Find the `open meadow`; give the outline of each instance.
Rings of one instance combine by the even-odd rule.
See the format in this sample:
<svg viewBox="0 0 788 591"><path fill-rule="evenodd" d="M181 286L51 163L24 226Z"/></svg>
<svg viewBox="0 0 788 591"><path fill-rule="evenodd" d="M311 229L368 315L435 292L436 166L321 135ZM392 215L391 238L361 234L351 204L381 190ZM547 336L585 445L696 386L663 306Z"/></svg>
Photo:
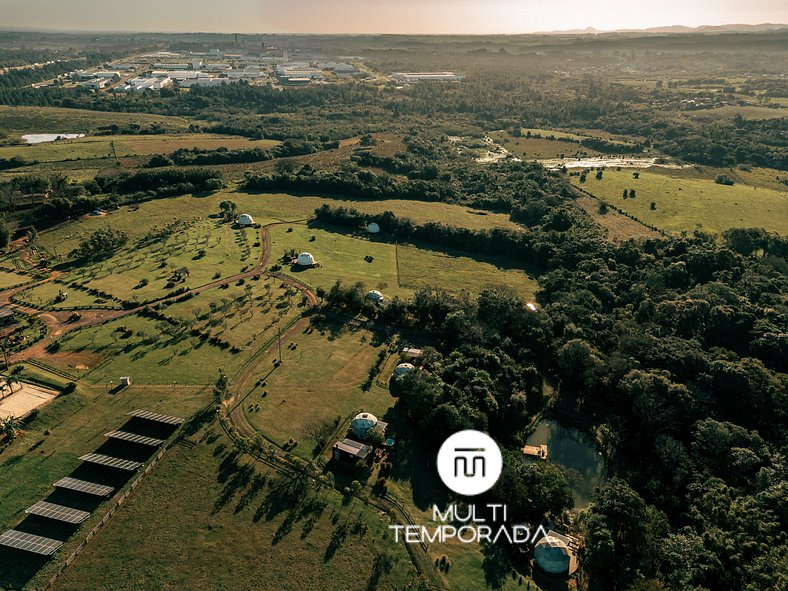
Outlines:
<svg viewBox="0 0 788 591"><path fill-rule="evenodd" d="M784 234L788 229L788 190L760 187L737 182L731 186L714 183L715 174L725 173L719 169L706 169L700 174L692 169L678 171L653 169L638 172L640 178L634 178L631 170L609 170L604 171L602 180L596 180L593 173L589 174L585 183L579 183L578 177L571 177L572 183L643 221L672 233L699 230L718 233L733 227L759 227ZM623 192L635 189L635 197L623 198ZM736 172L738 178L747 179L748 172Z"/></svg>

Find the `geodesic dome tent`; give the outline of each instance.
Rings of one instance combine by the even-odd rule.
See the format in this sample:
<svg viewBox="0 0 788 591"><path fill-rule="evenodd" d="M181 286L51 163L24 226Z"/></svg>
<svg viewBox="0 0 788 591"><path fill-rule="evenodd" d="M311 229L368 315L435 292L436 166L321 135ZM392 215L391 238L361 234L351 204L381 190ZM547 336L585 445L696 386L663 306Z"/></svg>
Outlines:
<svg viewBox="0 0 788 591"><path fill-rule="evenodd" d="M395 369L393 374L395 378L401 377L401 376L406 374L415 369L414 365L409 363L400 363Z"/></svg>
<svg viewBox="0 0 788 591"><path fill-rule="evenodd" d="M371 290L366 293L366 298L376 303L380 303L383 302L384 298L383 294L377 290Z"/></svg>
<svg viewBox="0 0 788 591"><path fill-rule="evenodd" d="M549 574L558 575L568 575L573 573L577 568L577 559L574 553L562 539L549 535L544 537L536 544L534 552L534 558L537 565L540 569Z"/></svg>
<svg viewBox="0 0 788 591"><path fill-rule="evenodd" d="M241 214L238 218L238 222L239 226L251 226L255 224L255 223L251 215L247 214Z"/></svg>
<svg viewBox="0 0 788 591"><path fill-rule="evenodd" d="M298 255L297 260L297 264L301 266L311 266L315 264L315 260L312 254L307 252L303 252Z"/></svg>
<svg viewBox="0 0 788 591"><path fill-rule="evenodd" d="M378 420L373 414L362 412L357 415L351 422L351 428L355 436L364 436L369 430L374 428L378 424Z"/></svg>
<svg viewBox="0 0 788 591"><path fill-rule="evenodd" d="M378 223L374 222L372 222L367 225L367 232L373 234L380 233L381 229Z"/></svg>

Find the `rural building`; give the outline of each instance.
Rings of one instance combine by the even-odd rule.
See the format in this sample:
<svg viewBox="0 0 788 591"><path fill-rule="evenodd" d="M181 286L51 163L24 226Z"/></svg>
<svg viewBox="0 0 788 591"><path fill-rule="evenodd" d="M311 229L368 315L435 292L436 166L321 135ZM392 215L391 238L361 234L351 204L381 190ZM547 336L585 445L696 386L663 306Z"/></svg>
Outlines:
<svg viewBox="0 0 788 591"><path fill-rule="evenodd" d="M460 81L464 79L464 76L446 71L448 72L429 72L407 73L393 73L393 77L397 82L406 83L415 83L429 81Z"/></svg>
<svg viewBox="0 0 788 591"><path fill-rule="evenodd" d="M123 387L127 387L131 385L131 377L127 376L121 376L119 379L119 385Z"/></svg>
<svg viewBox="0 0 788 591"><path fill-rule="evenodd" d="M135 78L128 81L127 85L118 88L124 92L141 92L147 90L158 90L172 85L172 79L168 76L160 78L155 77L141 78Z"/></svg>
<svg viewBox="0 0 788 591"><path fill-rule="evenodd" d="M262 77L263 73L258 69L235 69L227 71L227 76L231 79L245 80L258 79Z"/></svg>
<svg viewBox="0 0 788 591"><path fill-rule="evenodd" d="M339 442L336 442L333 447L333 458L336 460L364 460L373 449L368 445L346 438Z"/></svg>
<svg viewBox="0 0 788 591"><path fill-rule="evenodd" d="M384 301L384 296L380 291L376 290L371 290L366 293L366 298L372 301L377 304L382 304Z"/></svg>
<svg viewBox="0 0 788 591"><path fill-rule="evenodd" d="M255 222L250 214L241 214L238 218L238 225L243 227L255 225Z"/></svg>
<svg viewBox="0 0 788 591"><path fill-rule="evenodd" d="M420 358L423 353L422 349L406 347L402 349L402 356L406 358L415 359Z"/></svg>
<svg viewBox="0 0 788 591"><path fill-rule="evenodd" d="M374 222L372 222L368 224L366 229L368 233L375 234L380 233L381 229L378 223Z"/></svg>
<svg viewBox="0 0 788 591"><path fill-rule="evenodd" d="M315 265L315 260L312 254L307 252L303 252L298 255L297 260L297 265L306 267L310 267Z"/></svg>
<svg viewBox="0 0 788 591"><path fill-rule="evenodd" d="M393 373L394 378L398 378L410 372L415 369L414 365L410 363L405 362L405 363L398 364Z"/></svg>
<svg viewBox="0 0 788 591"><path fill-rule="evenodd" d="M0 325L7 325L15 322L14 311L7 307L0 307Z"/></svg>
<svg viewBox="0 0 788 591"><path fill-rule="evenodd" d="M577 545L574 539L550 530L547 535L537 542L534 549L534 557L536 565L544 572L554 575L572 575L577 569L578 563L575 549Z"/></svg>
<svg viewBox="0 0 788 591"><path fill-rule="evenodd" d="M351 422L351 429L354 435L361 438L365 438L371 430L378 431L381 435L384 434L388 424L382 421L379 421L375 416L370 413L362 412L355 416L355 417Z"/></svg>
<svg viewBox="0 0 788 591"><path fill-rule="evenodd" d="M192 79L188 79L181 82L180 86L184 88L190 88L194 86L209 87L219 87L225 84L237 82L237 80L231 80L227 78L220 78L216 77L204 78L200 78Z"/></svg>

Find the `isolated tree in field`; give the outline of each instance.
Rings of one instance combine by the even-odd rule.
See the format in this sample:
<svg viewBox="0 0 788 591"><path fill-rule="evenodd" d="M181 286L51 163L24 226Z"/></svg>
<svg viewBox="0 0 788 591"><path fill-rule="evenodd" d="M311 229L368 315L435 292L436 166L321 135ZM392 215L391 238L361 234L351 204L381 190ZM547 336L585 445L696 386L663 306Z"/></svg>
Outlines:
<svg viewBox="0 0 788 591"><path fill-rule="evenodd" d="M639 179L639 172L633 172L633 179Z"/></svg>
<svg viewBox="0 0 788 591"><path fill-rule="evenodd" d="M650 208L652 210L656 210L656 202L651 201Z"/></svg>
<svg viewBox="0 0 788 591"><path fill-rule="evenodd" d="M596 180L602 180L603 176L603 171L601 168L597 170L595 176Z"/></svg>
<svg viewBox="0 0 788 591"><path fill-rule="evenodd" d="M629 197L634 199L636 197L636 193L635 189L630 189L629 193Z"/></svg>
<svg viewBox="0 0 788 591"><path fill-rule="evenodd" d="M623 192L622 197L625 199L629 198L628 197L628 193L627 189L624 189Z"/></svg>
<svg viewBox="0 0 788 591"><path fill-rule="evenodd" d="M600 202L598 210L599 214L604 215L608 213L608 205L604 202Z"/></svg>
<svg viewBox="0 0 788 591"><path fill-rule="evenodd" d="M230 222L235 220L237 212L237 206L235 202L226 200L219 204L220 211L222 218L225 222Z"/></svg>

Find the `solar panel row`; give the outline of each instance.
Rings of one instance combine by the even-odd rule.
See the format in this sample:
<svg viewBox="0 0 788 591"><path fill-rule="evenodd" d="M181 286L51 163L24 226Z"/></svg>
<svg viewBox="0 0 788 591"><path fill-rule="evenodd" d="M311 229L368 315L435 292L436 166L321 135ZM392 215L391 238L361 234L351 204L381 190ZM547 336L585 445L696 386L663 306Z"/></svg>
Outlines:
<svg viewBox="0 0 788 591"><path fill-rule="evenodd" d="M23 550L47 556L51 555L64 544L60 541L15 530L8 530L0 535L0 545Z"/></svg>
<svg viewBox="0 0 788 591"><path fill-rule="evenodd" d="M152 446L159 446L164 443L164 440L140 435L133 433L121 431L112 431L105 434L106 437L116 439Z"/></svg>
<svg viewBox="0 0 788 591"><path fill-rule="evenodd" d="M179 425L185 420L178 417L170 416L139 409L127 413L128 415L143 419L159 422L172 425Z"/></svg>
<svg viewBox="0 0 788 591"><path fill-rule="evenodd" d="M90 516L89 512L84 511L65 506L43 501L38 502L24 511L29 514L33 514L73 524L78 524L83 522Z"/></svg>
<svg viewBox="0 0 788 591"><path fill-rule="evenodd" d="M53 484L55 487L68 489L89 494L100 496L106 496L113 492L114 488L112 487L77 479L70 477L65 477Z"/></svg>
<svg viewBox="0 0 788 591"><path fill-rule="evenodd" d="M113 457L101 454L90 453L80 457L79 459L84 461L98 464L114 468L132 471L138 469L143 463L134 461Z"/></svg>

